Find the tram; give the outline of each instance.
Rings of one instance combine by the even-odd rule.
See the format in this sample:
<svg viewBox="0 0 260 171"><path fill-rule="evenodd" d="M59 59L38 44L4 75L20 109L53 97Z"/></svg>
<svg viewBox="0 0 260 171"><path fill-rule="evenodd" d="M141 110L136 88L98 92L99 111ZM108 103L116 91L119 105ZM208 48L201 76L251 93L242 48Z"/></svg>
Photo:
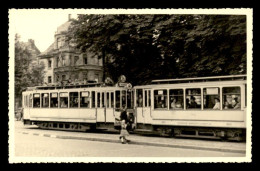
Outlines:
<svg viewBox="0 0 260 171"><path fill-rule="evenodd" d="M41 128L78 131L86 131L87 129L106 128L118 128L121 113L120 109L127 108L127 112L131 117L133 115L133 111L129 110L132 108L133 100L133 94L129 83L121 83L116 86L104 86L103 83L91 83L89 84L57 86L41 86L29 88L23 94L24 124L35 124Z"/></svg>
<svg viewBox="0 0 260 171"><path fill-rule="evenodd" d="M120 114L122 108L126 108L129 117L131 121L131 126L132 130L158 131L162 134L171 135L177 137L191 137L214 138L237 140L239 141L245 139L246 127L246 117L247 95L246 91L247 84L246 79L246 75L233 75L229 76L205 77L178 79L153 80L150 85L141 85L132 87L130 83L117 83L116 86L106 86L102 83L94 83L79 85L55 86L41 86L29 88L23 94L24 124L37 124L40 128L51 129L85 131L89 129L106 128L119 129L120 125Z"/></svg>
<svg viewBox="0 0 260 171"><path fill-rule="evenodd" d="M246 75L234 75L232 76L204 77L198 78L175 79L153 80L151 85L139 86L134 86L135 99L134 106L137 124L137 128L150 129L160 131L164 134L172 134L173 136L190 137L215 138L234 140L239 141L245 139L246 127L246 107L247 103L246 90L247 85L246 80Z"/></svg>

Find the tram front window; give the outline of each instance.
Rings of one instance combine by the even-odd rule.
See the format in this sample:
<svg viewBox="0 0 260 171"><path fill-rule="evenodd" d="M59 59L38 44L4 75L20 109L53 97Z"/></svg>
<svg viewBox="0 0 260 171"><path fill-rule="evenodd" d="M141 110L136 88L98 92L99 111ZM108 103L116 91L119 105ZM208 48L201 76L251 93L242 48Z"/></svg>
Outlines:
<svg viewBox="0 0 260 171"><path fill-rule="evenodd" d="M29 107L32 107L32 103L33 99L32 94L30 94L29 99Z"/></svg>
<svg viewBox="0 0 260 171"><path fill-rule="evenodd" d="M69 93L70 97L70 108L78 108L78 92L71 92Z"/></svg>
<svg viewBox="0 0 260 171"><path fill-rule="evenodd" d="M241 98L240 87L225 87L222 89L223 93L223 109L241 109Z"/></svg>
<svg viewBox="0 0 260 171"><path fill-rule="evenodd" d="M49 107L49 94L47 93L43 93L42 96L42 107L46 108Z"/></svg>
<svg viewBox="0 0 260 171"><path fill-rule="evenodd" d="M116 91L115 94L116 96L116 100L115 98L116 102L116 108L120 108L120 91Z"/></svg>
<svg viewBox="0 0 260 171"><path fill-rule="evenodd" d="M40 94L38 93L36 94L34 94L33 97L33 107L35 108L39 108L40 106Z"/></svg>
<svg viewBox="0 0 260 171"><path fill-rule="evenodd" d="M201 89L197 88L198 89L186 89L186 109L200 109L201 107Z"/></svg>
<svg viewBox="0 0 260 171"><path fill-rule="evenodd" d="M121 93L122 97L122 107L125 108L126 106L126 91L122 91L122 95Z"/></svg>
<svg viewBox="0 0 260 171"><path fill-rule="evenodd" d="M136 92L136 98L137 96L136 101L137 107L143 107L143 90L141 89L137 89Z"/></svg>
<svg viewBox="0 0 260 171"><path fill-rule="evenodd" d="M154 90L154 108L157 109L167 109L167 90Z"/></svg>
<svg viewBox="0 0 260 171"><path fill-rule="evenodd" d="M84 92L80 92L80 107L90 108L90 100L91 102L90 96L90 92L86 91Z"/></svg>
<svg viewBox="0 0 260 171"><path fill-rule="evenodd" d="M68 106L68 93L60 93L60 108L67 108Z"/></svg>
<svg viewBox="0 0 260 171"><path fill-rule="evenodd" d="M58 108L58 93L51 93L50 96L51 100L50 101L50 107L53 108Z"/></svg>
<svg viewBox="0 0 260 171"><path fill-rule="evenodd" d="M95 98L96 100L95 96L95 92L93 91L92 91L92 108L95 108L96 104L95 106Z"/></svg>
<svg viewBox="0 0 260 171"><path fill-rule="evenodd" d="M219 110L220 108L220 103L219 92L219 88L213 88L209 87L211 88L204 88L203 91L203 96L204 102L203 100L204 108L205 109L210 109Z"/></svg>

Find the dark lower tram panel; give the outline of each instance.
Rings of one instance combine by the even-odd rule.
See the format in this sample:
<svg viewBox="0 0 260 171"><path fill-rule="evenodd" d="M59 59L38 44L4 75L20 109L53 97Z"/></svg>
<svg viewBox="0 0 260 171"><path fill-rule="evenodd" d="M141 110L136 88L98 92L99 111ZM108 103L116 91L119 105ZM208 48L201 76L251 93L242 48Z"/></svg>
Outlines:
<svg viewBox="0 0 260 171"><path fill-rule="evenodd" d="M142 134L142 132L155 132L161 136L182 137L198 138L215 139L228 140L237 141L245 141L246 133L246 129L222 128L212 128L190 127L178 127L166 126L146 124L137 124L134 130L132 129L133 132ZM59 122L37 121L23 120L25 125L37 125L39 128L46 129L60 130L75 131L85 132L89 130L103 129L112 130L120 130L120 125L112 123L79 123Z"/></svg>

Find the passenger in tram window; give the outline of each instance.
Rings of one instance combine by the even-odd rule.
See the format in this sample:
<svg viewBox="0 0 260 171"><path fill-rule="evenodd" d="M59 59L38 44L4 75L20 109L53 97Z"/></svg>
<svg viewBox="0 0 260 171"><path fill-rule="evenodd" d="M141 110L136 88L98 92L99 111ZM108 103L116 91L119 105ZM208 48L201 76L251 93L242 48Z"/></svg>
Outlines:
<svg viewBox="0 0 260 171"><path fill-rule="evenodd" d="M37 101L35 107L40 107L39 101L38 103Z"/></svg>
<svg viewBox="0 0 260 171"><path fill-rule="evenodd" d="M141 94L139 94L139 97L137 103L138 103L138 107L142 107L143 105L143 99Z"/></svg>
<svg viewBox="0 0 260 171"><path fill-rule="evenodd" d="M176 105L176 109L182 109L183 107L183 105L180 99L176 102L175 107Z"/></svg>
<svg viewBox="0 0 260 171"><path fill-rule="evenodd" d="M186 100L186 109L189 108L190 108L190 103L188 97Z"/></svg>
<svg viewBox="0 0 260 171"><path fill-rule="evenodd" d="M225 101L224 104L224 109L228 109L233 108L231 104L228 103L228 101Z"/></svg>
<svg viewBox="0 0 260 171"><path fill-rule="evenodd" d="M171 108L176 109L177 108L176 105L176 99L175 98L171 98Z"/></svg>
<svg viewBox="0 0 260 171"><path fill-rule="evenodd" d="M67 107L67 106L64 101L63 99L61 102L61 107L65 107L63 108Z"/></svg>
<svg viewBox="0 0 260 171"><path fill-rule="evenodd" d="M220 108L220 100L217 98L215 98L215 104L213 108L215 110L221 109Z"/></svg>
<svg viewBox="0 0 260 171"><path fill-rule="evenodd" d="M78 98L75 98L73 104L74 102L73 106L77 107L78 105Z"/></svg>
<svg viewBox="0 0 260 171"><path fill-rule="evenodd" d="M232 103L233 107L233 109L240 109L241 107L240 101L239 101L237 97L235 97L233 101L233 105Z"/></svg>
<svg viewBox="0 0 260 171"><path fill-rule="evenodd" d="M197 108L197 104L195 100L196 100L195 97L191 96L191 100L190 98L191 102L190 100L190 106L188 107L193 108Z"/></svg>
<svg viewBox="0 0 260 171"><path fill-rule="evenodd" d="M157 104L156 108L163 108L164 106L162 101L160 100Z"/></svg>

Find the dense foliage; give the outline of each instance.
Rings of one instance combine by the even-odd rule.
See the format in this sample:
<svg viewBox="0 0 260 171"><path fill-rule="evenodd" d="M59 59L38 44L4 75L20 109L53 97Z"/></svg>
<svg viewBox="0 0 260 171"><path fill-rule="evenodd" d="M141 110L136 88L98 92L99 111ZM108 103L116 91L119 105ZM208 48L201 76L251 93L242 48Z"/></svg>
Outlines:
<svg viewBox="0 0 260 171"><path fill-rule="evenodd" d="M36 56L33 57L31 52L25 44L19 40L19 35L16 34L15 41L15 97L19 102L20 103L21 102L22 92L23 91L28 87L39 85L42 83L44 75L44 66L43 64L39 64L32 59L35 58L36 60Z"/></svg>
<svg viewBox="0 0 260 171"><path fill-rule="evenodd" d="M70 41L74 41L79 49L84 53L87 49L97 53L99 57L104 59L104 65L105 77L110 76L115 82L120 74L126 75L127 80L135 85L149 83L152 79L175 78L237 74L246 73L246 16L234 15L78 15L78 18L73 22L68 35Z"/></svg>

